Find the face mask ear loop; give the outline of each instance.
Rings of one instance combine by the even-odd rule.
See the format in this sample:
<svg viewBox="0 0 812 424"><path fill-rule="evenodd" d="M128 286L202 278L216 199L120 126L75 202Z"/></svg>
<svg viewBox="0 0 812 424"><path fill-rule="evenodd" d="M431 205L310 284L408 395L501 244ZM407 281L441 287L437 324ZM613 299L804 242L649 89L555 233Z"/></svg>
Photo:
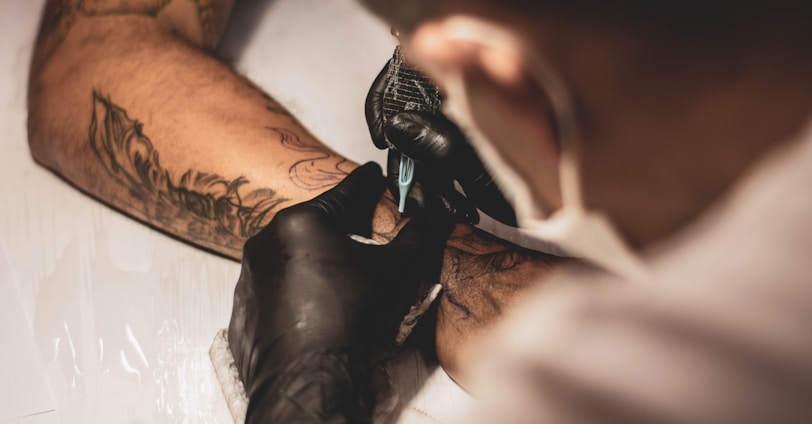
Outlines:
<svg viewBox="0 0 812 424"><path fill-rule="evenodd" d="M561 152L561 156L559 164L559 174L563 207L572 209L578 212L584 211L584 207L580 169L580 156L576 122L573 103L562 81L538 58L534 58L524 54L523 59L534 79L546 95L553 110L553 116L556 122ZM519 46L514 46L522 52L527 51Z"/></svg>
<svg viewBox="0 0 812 424"><path fill-rule="evenodd" d="M565 208L580 212L584 210L580 169L578 135L573 103L563 83L540 58L525 54L528 50L521 41L506 33L481 22L477 18L458 17L450 24L449 37L472 41L499 49L520 53L532 77L549 98L558 132L561 155L558 170L562 193L562 202ZM461 83L461 76L455 74L456 83Z"/></svg>
<svg viewBox="0 0 812 424"><path fill-rule="evenodd" d="M553 109L554 116L558 125L561 159L559 171L563 202L562 215L568 213L581 222L570 222L571 225L576 226L582 231L588 231L591 242L582 240L586 243L598 243L604 246L602 250L612 253L605 257L590 255L591 259L606 269L624 277L632 282L639 283L646 281L647 275L645 266L640 259L628 246L603 214L587 212L583 203L579 143L574 106L564 84L540 58L530 57L525 54L523 58L532 76L546 93ZM526 52L526 48L519 51ZM563 211L567 207L570 211Z"/></svg>
<svg viewBox="0 0 812 424"><path fill-rule="evenodd" d="M528 50L522 42L511 35L483 24L477 18L456 18L449 36L520 53L530 75L548 97L557 126L561 155L558 169L560 181L563 207L546 221L551 224L555 222L562 225L555 225L547 228L568 233L580 240L580 244L587 243L588 248L575 253L583 253L604 268L635 282L645 281L647 273L644 265L638 256L631 250L604 215L586 211L583 199L579 143L574 105L564 83L540 57L527 54ZM463 96L459 104L469 109L471 106L467 97L462 75L455 75L451 82L458 85L456 92ZM531 212L533 205L515 204L518 216L521 207L528 207ZM564 221L556 220L554 216L567 217ZM585 237L594 238L594 243L588 241ZM596 249L607 252L597 255Z"/></svg>
<svg viewBox="0 0 812 424"><path fill-rule="evenodd" d="M444 104L444 110L465 132L474 147L481 156L492 158L492 160L482 161L486 168L496 179L500 186L512 187L512 190L502 190L504 196L514 207L517 217L535 215L538 206L533 202L533 198L526 185L521 182L519 178L512 173L507 165L501 161L500 157L493 144L486 142L478 142L487 140L473 119L472 108L466 87L465 77L462 72L452 72L446 76L447 91L455 94L448 97Z"/></svg>

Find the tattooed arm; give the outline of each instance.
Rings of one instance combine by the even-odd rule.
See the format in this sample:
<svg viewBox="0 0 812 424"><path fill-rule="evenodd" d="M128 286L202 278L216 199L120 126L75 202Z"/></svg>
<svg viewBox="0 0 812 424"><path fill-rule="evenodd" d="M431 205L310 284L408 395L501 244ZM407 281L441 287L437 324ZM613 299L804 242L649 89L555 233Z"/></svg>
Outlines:
<svg viewBox="0 0 812 424"><path fill-rule="evenodd" d="M282 208L307 200L338 183L355 166L319 142L277 103L252 84L206 52L216 45L233 1L223 0L48 0L33 59L29 87L29 142L33 157L87 193L140 220L177 237L239 260L244 241L264 226ZM465 338L485 327L534 272L549 268L553 258L517 248L461 225L449 243L442 279L448 289L440 309L440 355L450 365ZM379 204L374 224L377 239L389 240L403 224L391 198Z"/></svg>
<svg viewBox="0 0 812 424"><path fill-rule="evenodd" d="M239 260L243 242L266 224L279 209L310 198L341 180L355 165L342 159L316 140L267 95L207 53L218 40L232 5L229 0L49 0L36 46L29 83L29 143L33 157L91 195L170 234Z"/></svg>

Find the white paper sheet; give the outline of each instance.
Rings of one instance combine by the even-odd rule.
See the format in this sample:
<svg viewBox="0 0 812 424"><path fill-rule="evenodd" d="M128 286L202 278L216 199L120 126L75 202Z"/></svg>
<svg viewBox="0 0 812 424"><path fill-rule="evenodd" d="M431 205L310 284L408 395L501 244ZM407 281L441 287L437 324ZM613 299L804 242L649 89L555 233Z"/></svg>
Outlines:
<svg viewBox="0 0 812 424"><path fill-rule="evenodd" d="M47 384L41 359L35 345L32 331L22 307L18 289L7 252L0 239L0 422L42 413L53 411L55 406Z"/></svg>

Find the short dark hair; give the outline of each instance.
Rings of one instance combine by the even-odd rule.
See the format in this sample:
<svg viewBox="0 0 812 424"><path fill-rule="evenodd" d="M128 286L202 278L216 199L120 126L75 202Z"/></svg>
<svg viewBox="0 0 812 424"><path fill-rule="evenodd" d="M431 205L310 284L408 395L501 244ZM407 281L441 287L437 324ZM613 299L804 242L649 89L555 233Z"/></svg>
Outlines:
<svg viewBox="0 0 812 424"><path fill-rule="evenodd" d="M808 0L358 0L369 10L396 27L409 30L426 19L440 15L447 11L463 10L468 11L482 10L486 12L496 7L523 16L532 16L536 13L564 16L571 20L601 22L605 24L614 22L620 25L681 32L692 31L702 32L714 31L721 25L760 18L776 12L798 14L812 20L812 1Z"/></svg>
<svg viewBox="0 0 812 424"><path fill-rule="evenodd" d="M480 0L366 0L358 0L372 12L396 27L406 29L410 29L425 19L441 14L445 10L452 10L456 7L463 7L468 8L492 6L497 1ZM525 8L534 5L538 1L526 0L503 0L498 2L500 7L511 8Z"/></svg>

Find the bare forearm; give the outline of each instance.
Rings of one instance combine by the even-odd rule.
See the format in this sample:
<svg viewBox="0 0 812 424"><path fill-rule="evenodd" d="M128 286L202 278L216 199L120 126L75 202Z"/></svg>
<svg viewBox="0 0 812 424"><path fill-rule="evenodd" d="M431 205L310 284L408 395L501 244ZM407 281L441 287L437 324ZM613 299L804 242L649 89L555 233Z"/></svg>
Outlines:
<svg viewBox="0 0 812 424"><path fill-rule="evenodd" d="M280 209L311 198L334 185L356 166L325 147L265 93L204 51L216 43L216 35L203 36L204 31L195 29L194 20L173 26L174 18L183 8L182 0L153 0L153 9L137 13L94 13L73 10L58 17L46 18L32 67L29 96L29 136L32 155L39 161L91 195L140 220L176 236L238 260L245 240L263 228ZM441 308L441 331L450 334L448 346L453 346L454 334L468 334L490 322L537 270L545 270L555 259L513 246L460 225L448 245L442 279L447 289ZM377 239L389 241L404 223L390 197L385 197L375 215L374 229ZM198 3L186 0L190 8Z"/></svg>
<svg viewBox="0 0 812 424"><path fill-rule="evenodd" d="M154 17L135 14L126 15L78 16L59 46L31 69L29 135L33 156L87 192L140 219L187 240L238 259L243 241L267 223L278 209L309 198L339 181L353 166L316 141L276 103L243 78L178 35L165 30ZM52 46L42 42L37 53Z"/></svg>

